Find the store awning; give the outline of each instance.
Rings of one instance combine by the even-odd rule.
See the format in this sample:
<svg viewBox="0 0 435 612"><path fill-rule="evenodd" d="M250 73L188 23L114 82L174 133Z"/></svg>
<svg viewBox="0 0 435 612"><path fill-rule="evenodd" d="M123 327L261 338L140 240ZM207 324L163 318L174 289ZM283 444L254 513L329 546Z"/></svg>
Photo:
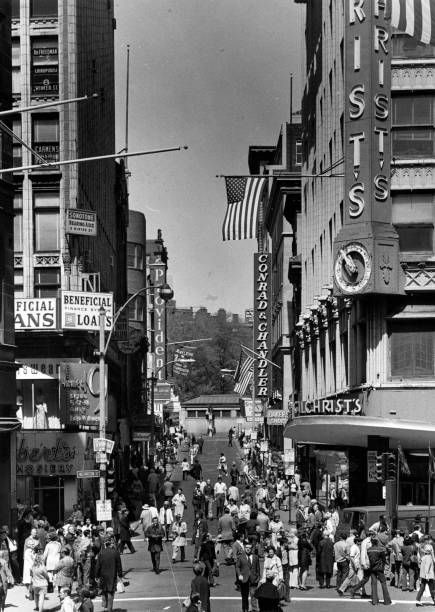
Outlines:
<svg viewBox="0 0 435 612"><path fill-rule="evenodd" d="M429 442L435 447L435 425L427 422L404 420L396 420L372 417L318 415L314 416L304 416L298 417L287 423L284 436L293 439L300 443L352 446L366 447L368 435L385 437L390 439L390 448L396 448L399 441L405 449L427 448Z"/></svg>

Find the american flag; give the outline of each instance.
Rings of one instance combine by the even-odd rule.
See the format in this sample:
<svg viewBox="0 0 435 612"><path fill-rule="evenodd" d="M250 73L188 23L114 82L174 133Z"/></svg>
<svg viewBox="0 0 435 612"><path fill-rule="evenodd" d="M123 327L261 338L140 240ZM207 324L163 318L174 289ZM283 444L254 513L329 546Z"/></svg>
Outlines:
<svg viewBox="0 0 435 612"><path fill-rule="evenodd" d="M392 26L401 32L404 32L422 44L435 44L435 3L431 0L391 0L391 20Z"/></svg>
<svg viewBox="0 0 435 612"><path fill-rule="evenodd" d="M428 460L429 458L428 466L429 474L433 477L435 473L435 457L431 448L430 444L429 443L428 452Z"/></svg>
<svg viewBox="0 0 435 612"><path fill-rule="evenodd" d="M245 355L241 353L238 365L236 371L234 375L235 382L234 391L242 395L243 396L246 392L248 387L253 381L253 372L254 358Z"/></svg>
<svg viewBox="0 0 435 612"><path fill-rule="evenodd" d="M400 469L401 473L402 473L409 476L411 473L406 457L400 442L398 444L398 453Z"/></svg>
<svg viewBox="0 0 435 612"><path fill-rule="evenodd" d="M238 240L255 238L259 203L266 178L256 177L226 177L227 205L227 209L222 230L223 240Z"/></svg>

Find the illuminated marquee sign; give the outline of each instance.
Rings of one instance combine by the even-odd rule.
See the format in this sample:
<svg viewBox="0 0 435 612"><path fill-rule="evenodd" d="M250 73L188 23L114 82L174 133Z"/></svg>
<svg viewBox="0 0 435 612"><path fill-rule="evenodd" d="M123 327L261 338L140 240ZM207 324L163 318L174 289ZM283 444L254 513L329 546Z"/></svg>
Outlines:
<svg viewBox="0 0 435 612"><path fill-rule="evenodd" d="M334 287L336 295L352 295L364 293L379 293L396 294L400 292L399 275L398 236L391 223L391 196L390 192L391 156L391 30L386 0L345 0L345 25L344 134L345 190L344 225L335 242Z"/></svg>
<svg viewBox="0 0 435 612"><path fill-rule="evenodd" d="M266 398L270 396L271 378L270 365L267 360L270 360L271 312L271 255L268 253L255 253L254 258L254 324L253 328L254 332L254 351L258 354L254 362L254 378L255 396L262 398Z"/></svg>

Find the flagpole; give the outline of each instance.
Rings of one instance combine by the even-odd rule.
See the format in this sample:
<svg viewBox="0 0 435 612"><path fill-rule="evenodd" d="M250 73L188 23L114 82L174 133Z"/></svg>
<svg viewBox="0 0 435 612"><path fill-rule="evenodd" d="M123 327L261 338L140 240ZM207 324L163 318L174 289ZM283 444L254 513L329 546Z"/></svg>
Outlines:
<svg viewBox="0 0 435 612"><path fill-rule="evenodd" d="M430 522L431 502L431 487L432 467L433 469L432 460L431 449L430 445L430 441L429 440L428 447L428 505L427 528L427 532L425 533L430 533Z"/></svg>
<svg viewBox="0 0 435 612"><path fill-rule="evenodd" d="M397 459L396 480L396 505L395 528L397 528L398 524L399 504L400 476L400 457L399 448L397 448Z"/></svg>

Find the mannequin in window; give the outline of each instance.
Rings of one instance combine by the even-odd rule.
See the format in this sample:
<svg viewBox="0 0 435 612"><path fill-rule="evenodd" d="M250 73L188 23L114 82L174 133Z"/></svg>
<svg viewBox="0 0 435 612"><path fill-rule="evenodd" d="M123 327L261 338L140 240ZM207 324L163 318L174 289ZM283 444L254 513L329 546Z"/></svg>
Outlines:
<svg viewBox="0 0 435 612"><path fill-rule="evenodd" d="M44 395L41 390L38 390L35 405L34 421L34 425L35 429L48 429L48 415L47 417L48 409Z"/></svg>
<svg viewBox="0 0 435 612"><path fill-rule="evenodd" d="M22 424L23 422L23 397L19 392L16 397L16 417Z"/></svg>

